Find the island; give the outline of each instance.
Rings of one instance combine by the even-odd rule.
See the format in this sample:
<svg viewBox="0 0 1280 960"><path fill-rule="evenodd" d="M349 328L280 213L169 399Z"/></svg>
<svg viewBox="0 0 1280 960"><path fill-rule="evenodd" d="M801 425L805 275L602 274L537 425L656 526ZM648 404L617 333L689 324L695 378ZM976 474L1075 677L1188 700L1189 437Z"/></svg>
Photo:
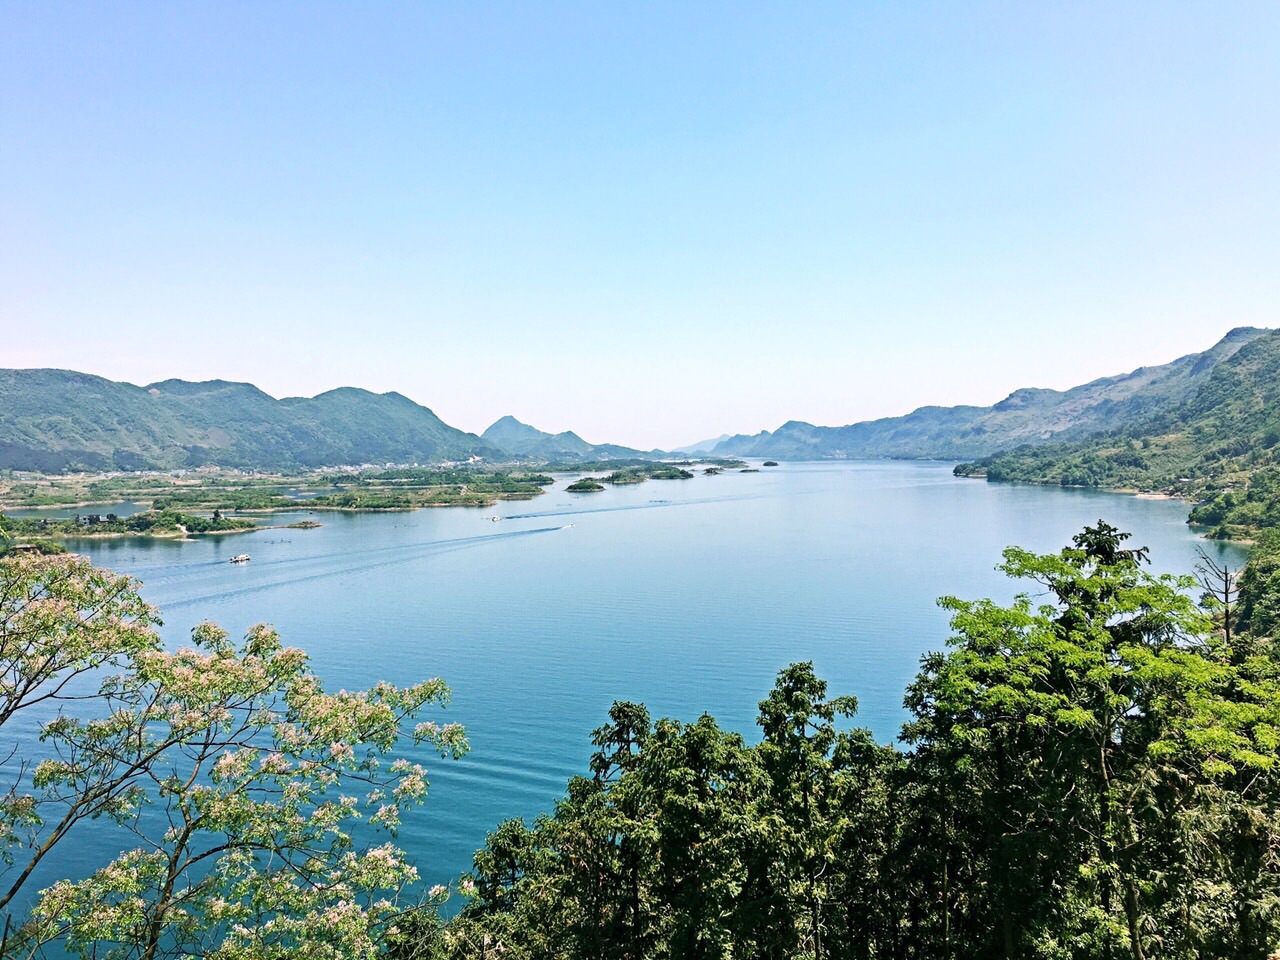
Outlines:
<svg viewBox="0 0 1280 960"><path fill-rule="evenodd" d="M56 549L55 541L107 537L155 537L174 538L280 528L310 529L320 526L314 519L271 523L273 514L285 511L316 513L323 511L366 512L410 511L426 507L490 507L500 500L527 500L539 496L558 481L551 476L519 465L442 464L434 465L335 467L289 474L229 469L117 472L98 474L40 474L22 471L0 472L0 549ZM628 459L576 464L568 468L574 475L597 470L611 471L604 477L585 478L568 486L569 493L599 492L609 485L635 484L651 479L691 479L693 463ZM741 460L710 460L712 473L731 466L746 466ZM4 510L14 508L38 511L45 516L5 517Z"/></svg>
<svg viewBox="0 0 1280 960"><path fill-rule="evenodd" d="M5 524L10 535L18 538L65 539L136 536L163 537L184 537L192 535L238 533L261 529L256 521L242 517L225 517L216 509L211 516L182 513L169 509L154 509L123 517L110 513L104 515L93 513L68 517L5 517Z"/></svg>

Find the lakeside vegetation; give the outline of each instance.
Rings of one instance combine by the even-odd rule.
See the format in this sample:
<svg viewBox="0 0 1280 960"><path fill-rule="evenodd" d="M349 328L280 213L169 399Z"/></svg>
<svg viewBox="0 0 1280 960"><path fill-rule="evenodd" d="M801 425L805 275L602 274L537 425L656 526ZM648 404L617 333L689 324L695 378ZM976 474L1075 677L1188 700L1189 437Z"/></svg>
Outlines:
<svg viewBox="0 0 1280 960"><path fill-rule="evenodd" d="M1002 569L1026 589L1009 605L944 597L953 630L946 650L926 655L904 698L910 716L897 747L849 725L858 705L853 696L832 696L809 662L787 666L759 707L757 745L708 717L652 720L644 705L617 701L592 739L596 750L549 815L497 824L457 887L462 910L444 909L449 888L419 889L411 862L389 835L425 793L425 771L403 755L402 744L417 739L454 758L468 749L461 728L421 718L449 695L441 681L328 695L299 653L261 626L236 645L210 623L196 629L189 649L164 651L135 583L68 556L0 558L0 670L17 681L0 705L0 726L52 695L56 714L18 767L0 805L8 863L0 865L3 956L150 956L574 960L605 958L1004 960L1268 960L1280 938L1280 530L1261 536L1242 574L1205 556L1199 579L1149 574L1146 553L1101 520L1055 554L1006 549ZM31 866L91 828L98 816L132 827L141 846L38 891L26 890ZM139 804L156 806L161 818L138 818ZM65 693L76 676L91 686Z"/></svg>
<svg viewBox="0 0 1280 960"><path fill-rule="evenodd" d="M178 512L170 509L143 511L123 518L110 513L104 515L92 513L65 518L15 517L0 516L10 536L19 541L33 538L57 540L108 536L177 536L195 534L245 532L259 528L254 520L242 517L225 517L218 510L210 517Z"/></svg>
<svg viewBox="0 0 1280 960"><path fill-rule="evenodd" d="M163 474L85 475L0 478L0 506L8 508L71 507L126 501L149 505L156 509L219 510L226 512L308 509L320 506L349 507L357 497L377 508L391 500L407 506L452 504L490 506L499 499L531 499L555 480L543 473L507 469L407 467L358 471L314 471L296 474L244 474L228 471Z"/></svg>
<svg viewBox="0 0 1280 960"><path fill-rule="evenodd" d="M426 506L491 506L499 500L523 500L537 497L556 481L550 474L511 467L401 467L343 471L312 471L294 474L245 474L233 471L205 471L168 474L134 474L47 476L0 474L0 509L78 507L125 502L148 505L157 510L219 510L225 513L309 509L409 509ZM649 479L687 479L694 476L687 468L697 463L710 463L721 468L746 467L741 460L657 462L646 460L614 460L567 464L564 469L570 473L610 471L605 481L618 484Z"/></svg>
<svg viewBox="0 0 1280 960"><path fill-rule="evenodd" d="M1182 497L1195 503L1188 520L1212 528L1212 535L1221 538L1251 537L1280 524L1280 335L1271 331L1243 345L1232 357L1217 364L1191 398L1116 431L1099 434L1075 443L1021 447L955 467L956 474L999 482L1011 481L1136 491Z"/></svg>
<svg viewBox="0 0 1280 960"><path fill-rule="evenodd" d="M528 500L540 495L557 480L549 474L521 469L452 466L379 468L356 471L314 471L291 475L244 474L234 471L199 471L191 473L0 477L0 518L4 509L76 510L75 515L9 517L10 537L29 544L38 540L50 546L58 540L94 536L161 536L240 532L261 528L261 515L286 511L395 511L434 507L490 507L500 500ZM575 472L609 466L613 471L600 479L585 478L565 488L570 492L598 491L606 487L655 480L692 478L691 461L671 464L640 459L573 465ZM92 510L94 505L132 503L148 508L126 517ZM740 461L707 461L733 465Z"/></svg>

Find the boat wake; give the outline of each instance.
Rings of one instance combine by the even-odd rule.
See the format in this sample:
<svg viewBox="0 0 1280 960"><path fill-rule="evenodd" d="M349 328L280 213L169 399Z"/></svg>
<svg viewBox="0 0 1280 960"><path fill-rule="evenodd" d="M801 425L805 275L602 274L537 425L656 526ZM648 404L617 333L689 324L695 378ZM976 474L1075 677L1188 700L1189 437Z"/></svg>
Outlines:
<svg viewBox="0 0 1280 960"><path fill-rule="evenodd" d="M429 541L392 547L375 548L354 554L347 552L313 555L301 558L255 563L255 570L266 570L277 573L231 589L212 591L200 594L152 599L164 610L176 609L198 604L212 604L281 587L368 572L400 565L430 556L561 530L564 526L547 526L479 536ZM340 558L345 562L315 570L316 561L323 560L331 561Z"/></svg>
<svg viewBox="0 0 1280 960"><path fill-rule="evenodd" d="M758 496L726 496L722 497L701 498L677 501L663 500L653 500L639 504L557 511L537 512L507 515L504 519L509 520L538 519L546 519L571 516L675 508L687 506L748 501L762 498Z"/></svg>

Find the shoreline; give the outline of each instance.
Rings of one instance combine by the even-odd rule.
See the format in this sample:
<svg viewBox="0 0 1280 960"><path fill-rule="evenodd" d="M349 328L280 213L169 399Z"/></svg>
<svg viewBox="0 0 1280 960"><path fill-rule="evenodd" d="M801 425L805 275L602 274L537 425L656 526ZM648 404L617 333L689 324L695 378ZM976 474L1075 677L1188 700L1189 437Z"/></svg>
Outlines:
<svg viewBox="0 0 1280 960"><path fill-rule="evenodd" d="M314 529L324 525L316 522L313 524L281 524L255 525L236 529L216 530L193 533L183 530L166 531L155 533L144 531L117 531L63 535L52 534L48 536L21 539L17 542L28 542L32 540L45 540L57 542L87 540L100 540L130 538L149 539L163 539L184 542L194 542L204 538L243 534L269 530L298 529ZM371 512L389 512L387 511L367 511Z"/></svg>
<svg viewBox="0 0 1280 960"><path fill-rule="evenodd" d="M1042 487L1052 487L1068 490L1087 490L1111 494L1123 495L1146 500L1179 500L1185 503L1192 503L1192 499L1185 495L1172 493L1165 491L1144 491L1133 488L1069 485L1042 483L1031 480L989 480L986 475L954 474L957 478L969 480L981 480L985 482L1015 484ZM1184 522L1199 539L1214 542L1225 542L1248 546L1254 545L1258 530L1242 530L1242 535L1234 536L1221 540L1209 537L1209 526L1201 524L1192 524L1189 515Z"/></svg>

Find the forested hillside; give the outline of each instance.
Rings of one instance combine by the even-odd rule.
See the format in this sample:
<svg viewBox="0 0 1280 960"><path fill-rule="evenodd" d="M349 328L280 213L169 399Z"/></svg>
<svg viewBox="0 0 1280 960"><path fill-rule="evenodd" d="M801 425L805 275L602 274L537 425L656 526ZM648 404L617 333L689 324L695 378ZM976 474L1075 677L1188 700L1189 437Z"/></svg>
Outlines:
<svg viewBox="0 0 1280 960"><path fill-rule="evenodd" d="M961 459L985 456L1021 444L1035 445L1080 439L1098 431L1117 429L1173 407L1194 394L1209 377L1216 366L1265 331L1252 328L1236 328L1208 350L1158 366L1144 367L1123 375L1104 378L1067 390L1019 389L991 407L924 407L904 416L829 428L792 420L775 431L729 438L715 446L715 455L806 459L871 457Z"/></svg>
<svg viewBox="0 0 1280 960"><path fill-rule="evenodd" d="M239 468L286 469L372 462L424 462L501 454L479 438L446 425L429 410L396 393L378 394L345 387L313 397L276 400L252 385L218 380L196 383L172 379L142 387L68 370L0 370L0 468L41 471L166 469L210 465Z"/></svg>
<svg viewBox="0 0 1280 960"><path fill-rule="evenodd" d="M1199 504L1191 513L1193 522L1210 525L1223 537L1280 525L1280 331L1268 331L1217 364L1204 382L1185 401L1126 426L1074 443L1035 447L1025 446L957 467L957 473L997 480L1114 488L1169 493L1190 498Z"/></svg>

